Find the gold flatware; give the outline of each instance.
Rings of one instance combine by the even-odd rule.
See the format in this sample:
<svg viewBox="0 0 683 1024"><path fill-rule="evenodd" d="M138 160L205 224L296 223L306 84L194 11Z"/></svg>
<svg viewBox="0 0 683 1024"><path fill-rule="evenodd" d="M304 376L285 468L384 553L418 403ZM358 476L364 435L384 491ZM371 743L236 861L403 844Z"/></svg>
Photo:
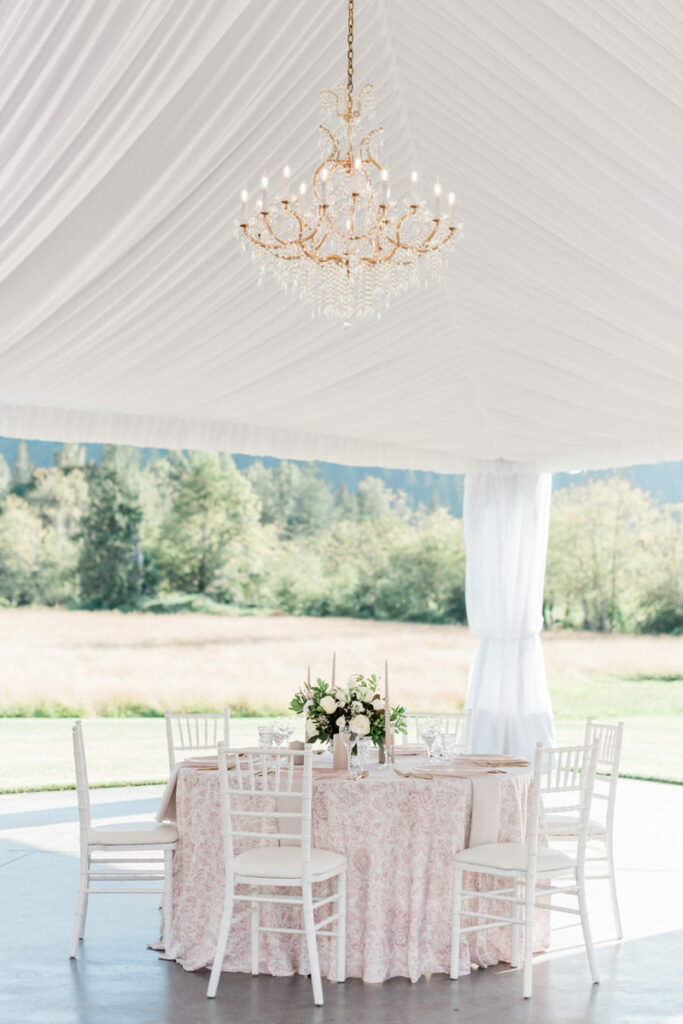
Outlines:
<svg viewBox="0 0 683 1024"><path fill-rule="evenodd" d="M398 775L404 778L416 778L428 780L432 780L434 776L430 774L422 773L414 771L410 772L404 772L394 767L394 772Z"/></svg>

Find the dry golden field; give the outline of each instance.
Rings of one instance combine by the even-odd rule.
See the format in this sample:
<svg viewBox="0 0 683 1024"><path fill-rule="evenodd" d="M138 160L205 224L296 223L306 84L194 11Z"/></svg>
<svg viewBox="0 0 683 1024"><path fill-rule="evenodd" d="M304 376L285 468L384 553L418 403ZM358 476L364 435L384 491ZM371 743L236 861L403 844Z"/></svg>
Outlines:
<svg viewBox="0 0 683 1024"><path fill-rule="evenodd" d="M254 715L282 712L310 664L314 673L329 677L332 650L337 649L338 681L355 671L382 673L385 656L391 665L392 699L414 710L454 710L464 701L468 671L476 643L465 627L331 619L272 617L235 617L194 614L165 615L29 609L0 609L0 715L68 713L94 718L126 714L157 714L165 708L196 710L227 705ZM626 746L625 771L683 780L683 638L618 636L559 632L544 637L547 670L560 737L574 739L585 716L626 720L630 735ZM67 723L6 720L0 722L0 771L24 746L27 736L46 742L69 727ZM136 777L156 777L156 767L150 776L141 762ZM121 732L101 723L108 736Z"/></svg>
<svg viewBox="0 0 683 1024"><path fill-rule="evenodd" d="M382 673L385 656L389 659L394 699L412 708L449 710L464 701L469 667L477 642L464 627L327 618L229 617L195 614L164 615L30 609L0 609L0 714L60 705L90 716L110 714L125 706L164 710L229 705L257 712L283 710L310 663L313 672L329 678L332 650L337 650L338 680L355 671ZM664 681L664 690L673 691L683 675L683 638L608 635L560 632L544 636L547 671L558 713L583 716L590 708L574 707L577 698L600 704L599 714L611 700L609 693L598 695L599 684L608 678L621 684L614 712L626 711L650 680Z"/></svg>

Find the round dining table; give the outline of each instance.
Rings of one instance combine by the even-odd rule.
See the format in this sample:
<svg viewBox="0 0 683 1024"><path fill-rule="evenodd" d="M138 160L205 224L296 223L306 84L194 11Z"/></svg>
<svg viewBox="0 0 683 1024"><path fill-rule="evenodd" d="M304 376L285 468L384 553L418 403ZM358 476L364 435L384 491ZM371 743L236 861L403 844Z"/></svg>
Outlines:
<svg viewBox="0 0 683 1024"><path fill-rule="evenodd" d="M376 983L398 976L415 981L430 974L450 972L452 856L469 845L475 780L465 777L408 778L375 766L364 779L350 780L341 773L318 768L313 776L312 833L314 846L343 853L348 859L346 976ZM218 772L180 766L174 784L174 814L180 836L174 862L172 932L163 936L164 957L176 960L189 971L212 966L223 907L224 871ZM516 770L495 774L497 797L489 825L496 842L524 841L532 774ZM303 937L273 932L261 935L259 972L277 976L309 973ZM501 927L462 936L459 973L468 974L471 964L485 967L510 958L509 928ZM244 918L233 923L224 963L225 970L251 973L249 921ZM262 924L271 927L300 927L298 908L274 904L263 909ZM318 937L322 977L335 978L334 938ZM549 914L540 911L536 932L536 946L544 949L549 940ZM497 884L490 876L469 875L467 888L479 891Z"/></svg>

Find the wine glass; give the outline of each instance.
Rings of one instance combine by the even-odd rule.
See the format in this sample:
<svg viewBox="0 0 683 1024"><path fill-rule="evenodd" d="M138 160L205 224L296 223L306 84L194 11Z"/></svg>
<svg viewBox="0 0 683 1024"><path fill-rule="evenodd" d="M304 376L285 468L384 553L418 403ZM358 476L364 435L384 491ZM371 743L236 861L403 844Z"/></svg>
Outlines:
<svg viewBox="0 0 683 1024"><path fill-rule="evenodd" d="M361 738L360 734L349 729L339 731L346 750L348 767L347 772L347 778L351 780L357 779L360 775L361 769L359 765L358 749L358 745ZM353 752L355 747L356 753Z"/></svg>
<svg viewBox="0 0 683 1024"><path fill-rule="evenodd" d="M284 718L280 716L273 725L273 730L275 742L279 749L284 744L293 733L295 727Z"/></svg>
<svg viewBox="0 0 683 1024"><path fill-rule="evenodd" d="M436 754L435 745L441 733L442 721L439 717L430 717L420 720L419 732L421 741L427 746L428 758L431 761L435 759Z"/></svg>

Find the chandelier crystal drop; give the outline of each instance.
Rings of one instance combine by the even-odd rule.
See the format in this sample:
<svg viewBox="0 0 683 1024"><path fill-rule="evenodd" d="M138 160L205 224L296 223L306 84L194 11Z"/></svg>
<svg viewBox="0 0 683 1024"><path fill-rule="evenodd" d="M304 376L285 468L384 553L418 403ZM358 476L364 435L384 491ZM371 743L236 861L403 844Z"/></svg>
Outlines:
<svg viewBox="0 0 683 1024"><path fill-rule="evenodd" d="M260 194L250 215L248 192L242 191L242 213L238 226L242 242L263 273L270 271L285 292L296 294L311 305L314 314L343 320L348 327L355 316L378 315L388 308L392 295L409 287L439 279L449 246L462 235L462 225L455 221L455 196L451 191L443 204L441 183L434 184L431 208L421 196L418 173L412 171L409 196L399 203L392 197L388 171L378 158L382 127L367 130L361 126L373 109L373 86L366 85L353 97L353 0L348 0L347 83L321 92L321 103L327 119L318 127L322 161L312 175L310 193L304 181L295 194L290 186L290 167L284 166L282 191L275 199L270 195L268 177L262 176Z"/></svg>

